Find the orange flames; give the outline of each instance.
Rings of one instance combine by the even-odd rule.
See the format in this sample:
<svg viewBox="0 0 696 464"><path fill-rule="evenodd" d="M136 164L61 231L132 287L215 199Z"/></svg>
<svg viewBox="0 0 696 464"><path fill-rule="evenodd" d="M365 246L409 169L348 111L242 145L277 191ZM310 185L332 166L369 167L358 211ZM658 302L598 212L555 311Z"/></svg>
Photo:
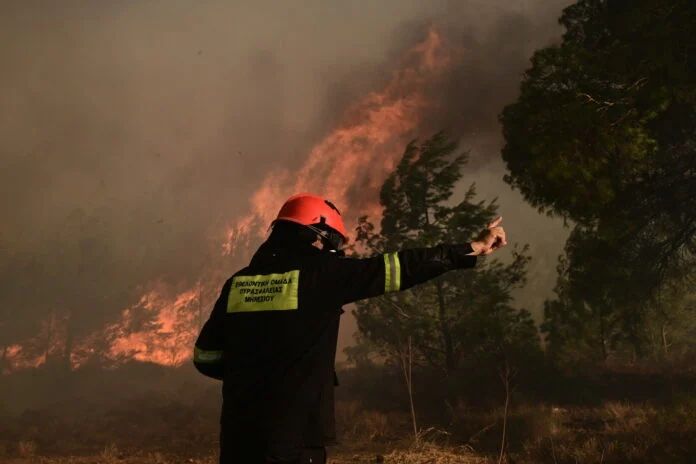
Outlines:
<svg viewBox="0 0 696 464"><path fill-rule="evenodd" d="M313 147L303 166L296 170L286 169L270 172L256 192L251 195L249 214L227 227L222 253L239 257L253 240L264 237L268 227L284 200L295 193L310 192L325 196L335 203L344 214L349 231L360 215L367 214L374 218L381 215L377 191L402 154L406 142L413 137L429 107L425 92L426 86L450 65L451 57L444 48L442 38L432 26L423 41L411 49L404 58L401 68L393 72L391 80L383 91L368 94L347 109L339 126ZM103 330L110 340L110 359L126 357L169 365L177 365L190 358L193 344L199 329L201 300L198 289L200 284L189 290L167 297L168 289L160 283L144 294L136 306L123 310L121 320ZM361 199L361 204L350 204L351 197ZM10 353L19 354L21 347L11 347ZM22 364L26 366L37 365L26 359ZM211 307L207 305L204 317L208 315ZM80 359L73 359L74 365L80 365ZM89 348L81 350L89 355ZM138 322L143 317L148 321Z"/></svg>
<svg viewBox="0 0 696 464"><path fill-rule="evenodd" d="M252 232L264 237L267 228L285 199L296 193L309 192L318 194L330 199L342 210L349 210L348 192L355 187L361 187L361 198L372 198L346 216L349 222L362 214L368 214L374 217L382 214L375 195L385 178L393 169L403 151L405 142L412 137L428 107L424 92L425 85L449 66L451 58L443 50L442 39L435 28L431 26L424 41L412 48L407 54L402 68L393 72L391 80L382 93L372 92L348 108L339 127L314 146L305 163L299 170L284 169L269 173L261 187L252 195L249 214L228 229L227 238L224 248L226 253L233 253L238 245L238 240Z"/></svg>
<svg viewBox="0 0 696 464"><path fill-rule="evenodd" d="M167 365L177 365L189 358L196 335L209 310L201 304L202 289L199 284L188 290L181 292L173 292L164 284L159 282L151 285L149 290L132 306L122 311L118 322L106 326L75 343L71 356L71 367L78 368L95 360L101 365L112 365L130 359ZM48 320L38 335L24 343L24 346L14 345L8 347L5 356L11 363L11 369L37 367L53 359L61 359L65 345L65 321L56 321ZM41 355L36 357L37 347L46 347ZM48 326L52 326L51 330L46 330Z"/></svg>
<svg viewBox="0 0 696 464"><path fill-rule="evenodd" d="M169 365L178 365L190 356L197 332L200 327L202 309L197 285L193 288L178 294L171 298L166 297L166 287L158 290L153 289L144 295L136 305L123 311L120 323L112 327L119 332L111 346L111 354L115 357L132 355L133 359ZM134 331L126 330L133 326L134 319L138 311L154 316L148 323Z"/></svg>

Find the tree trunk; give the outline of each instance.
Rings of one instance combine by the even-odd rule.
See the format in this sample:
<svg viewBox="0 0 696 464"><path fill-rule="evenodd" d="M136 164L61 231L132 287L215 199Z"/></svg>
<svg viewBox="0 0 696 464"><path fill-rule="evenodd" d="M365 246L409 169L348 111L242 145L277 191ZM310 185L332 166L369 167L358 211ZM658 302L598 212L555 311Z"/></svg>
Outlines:
<svg viewBox="0 0 696 464"><path fill-rule="evenodd" d="M636 318L632 318L630 328L630 339L633 346L634 358L633 362L635 363L644 358L643 342L639 333L640 329L640 321L637 321Z"/></svg>
<svg viewBox="0 0 696 464"><path fill-rule="evenodd" d="M441 281L437 281L436 284L439 306L440 327L443 338L445 351L445 369L448 377L453 373L456 367L456 363L450 329L447 318L443 286Z"/></svg>
<svg viewBox="0 0 696 464"><path fill-rule="evenodd" d="M64 351L63 355L64 361L64 367L66 372L69 373L72 371L72 364L71 359L73 350L74 338L73 315L72 309L68 313L65 326L66 330Z"/></svg>
<svg viewBox="0 0 696 464"><path fill-rule="evenodd" d="M400 360L408 395L414 436L414 441L417 443L419 439L413 392L412 375L413 356L412 343L412 339L409 335L408 339L407 352L405 353L400 349Z"/></svg>
<svg viewBox="0 0 696 464"><path fill-rule="evenodd" d="M448 377L454 372L456 365L452 340L447 319L446 309L443 286L441 281L437 280L435 283L437 290L439 308L440 326L443 338L445 350L445 370ZM427 204L424 198L425 221L428 226L430 225L430 219Z"/></svg>
<svg viewBox="0 0 696 464"><path fill-rule="evenodd" d="M661 336L662 340L663 352L665 359L668 357L668 351L669 345L667 339L667 332L666 323L661 324Z"/></svg>
<svg viewBox="0 0 696 464"><path fill-rule="evenodd" d="M506 453L505 453L507 445L507 423L509 411L509 407L511 392L510 383L511 385L511 369L508 361L506 357L503 369L499 372L501 380L504 386L505 392L505 397L503 415L502 433L500 451L498 464L502 464Z"/></svg>
<svg viewBox="0 0 696 464"><path fill-rule="evenodd" d="M11 370L11 364L7 358L8 346L9 345L2 345L2 348L0 358L0 375L4 374L5 369Z"/></svg>
<svg viewBox="0 0 696 464"><path fill-rule="evenodd" d="M606 363L608 357L606 347L606 331L604 313L603 305L600 305L599 311L600 327L600 339L602 362Z"/></svg>
<svg viewBox="0 0 696 464"><path fill-rule="evenodd" d="M44 363L48 364L51 349L52 345L53 338L55 311L51 309L51 312L49 316L46 337L44 353Z"/></svg>

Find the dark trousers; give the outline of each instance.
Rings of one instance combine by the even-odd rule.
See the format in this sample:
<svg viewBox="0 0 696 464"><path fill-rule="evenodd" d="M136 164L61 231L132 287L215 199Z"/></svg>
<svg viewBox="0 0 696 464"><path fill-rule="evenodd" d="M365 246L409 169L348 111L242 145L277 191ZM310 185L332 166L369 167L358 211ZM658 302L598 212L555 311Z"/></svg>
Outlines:
<svg viewBox="0 0 696 464"><path fill-rule="evenodd" d="M267 452L257 449L250 449L246 447L238 447L222 446L220 452L220 464L325 464L327 456L325 448L321 447L300 449L298 457L298 452L288 452L284 453L274 452Z"/></svg>

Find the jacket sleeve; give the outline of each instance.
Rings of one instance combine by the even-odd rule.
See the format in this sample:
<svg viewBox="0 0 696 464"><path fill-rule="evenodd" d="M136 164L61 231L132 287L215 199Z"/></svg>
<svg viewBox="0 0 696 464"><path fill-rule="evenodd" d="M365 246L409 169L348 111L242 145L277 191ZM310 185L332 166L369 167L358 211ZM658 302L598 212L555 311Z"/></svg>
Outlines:
<svg viewBox="0 0 696 464"><path fill-rule="evenodd" d="M194 346L193 361L194 365L199 372L204 375L215 379L222 380L223 376L223 357L224 335L224 318L226 311L227 299L229 294L231 283L231 278L223 286L221 293L214 306L210 316L203 326Z"/></svg>
<svg viewBox="0 0 696 464"><path fill-rule="evenodd" d="M467 254L474 252L469 243L460 245L441 245L429 248L406 249L398 252L382 254L371 258L349 258L333 257L322 262L315 278L324 295L341 305L384 294L402 291L432 279L450 270L474 267L478 258Z"/></svg>

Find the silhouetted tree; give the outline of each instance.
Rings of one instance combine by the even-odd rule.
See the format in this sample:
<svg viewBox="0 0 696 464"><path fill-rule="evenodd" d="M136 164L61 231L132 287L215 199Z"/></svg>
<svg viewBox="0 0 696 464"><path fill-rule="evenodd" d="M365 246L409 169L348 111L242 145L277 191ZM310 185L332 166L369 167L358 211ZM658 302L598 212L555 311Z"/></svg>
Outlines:
<svg viewBox="0 0 696 464"><path fill-rule="evenodd" d="M500 347L509 342L515 344L515 351L539 352L539 344L535 326L528 312L512 309L510 292L524 283L529 258L525 249L513 249L513 260L507 265L481 258L474 270L448 273L430 282L405 291L358 303L356 311L360 339L367 341L389 359L398 359L404 340L412 340L413 363L436 370L449 385L446 397L454 402L456 375L462 371L471 373L487 362L495 362ZM451 198L454 186L462 177L462 169L467 160L467 154L457 154L457 143L441 133L421 143L413 142L409 144L395 172L387 178L381 190L380 200L384 210L379 232L366 216L360 220L355 248L367 254L393 251L410 247L434 246L441 243L466 243L493 219L497 208L495 203L474 202L475 190L473 184L461 200L455 201ZM510 338L510 329L519 322L527 328L523 336Z"/></svg>
<svg viewBox="0 0 696 464"><path fill-rule="evenodd" d="M560 23L567 28L561 44L537 50L524 77L518 100L505 108L500 117L506 144L502 153L510 173L504 178L534 206L572 222L574 229L567 243L561 298L547 304L547 333L557 341L563 337L549 333L573 329L587 335L583 342L595 344L602 360L630 345L633 359L645 356L647 321L653 318L657 307L652 302L666 283L686 278L696 263L696 70L692 58L696 52L693 30L696 23L696 3L685 0L668 1L648 0L582 0L564 10Z"/></svg>

